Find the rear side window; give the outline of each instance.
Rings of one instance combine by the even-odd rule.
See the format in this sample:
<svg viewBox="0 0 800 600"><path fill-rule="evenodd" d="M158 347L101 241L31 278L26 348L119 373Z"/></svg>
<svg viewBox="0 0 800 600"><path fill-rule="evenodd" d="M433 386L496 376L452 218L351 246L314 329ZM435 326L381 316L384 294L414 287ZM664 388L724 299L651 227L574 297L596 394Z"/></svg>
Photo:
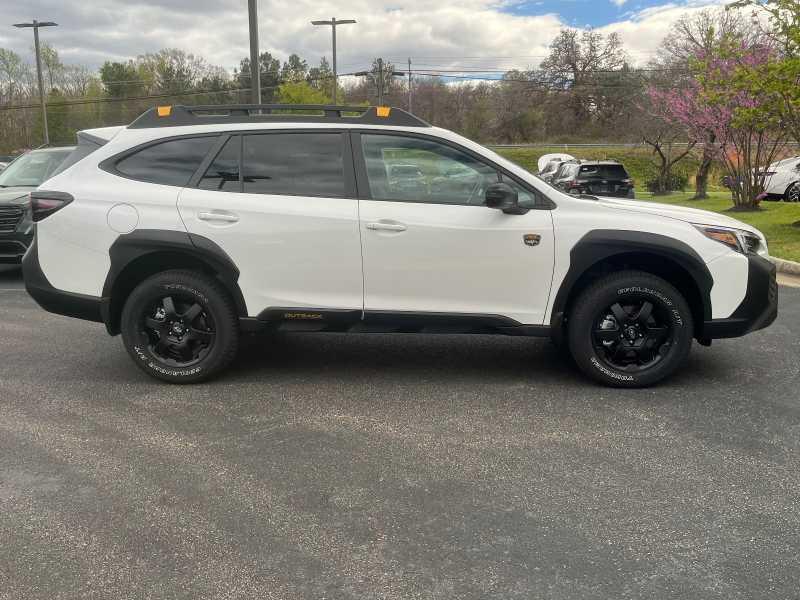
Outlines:
<svg viewBox="0 0 800 600"><path fill-rule="evenodd" d="M244 193L332 197L345 197L343 139L340 133L273 133L244 135L242 164Z"/></svg>
<svg viewBox="0 0 800 600"><path fill-rule="evenodd" d="M148 146L117 162L116 169L120 174L141 181L166 185L185 186L198 168L216 141L218 136L199 137L175 139Z"/></svg>

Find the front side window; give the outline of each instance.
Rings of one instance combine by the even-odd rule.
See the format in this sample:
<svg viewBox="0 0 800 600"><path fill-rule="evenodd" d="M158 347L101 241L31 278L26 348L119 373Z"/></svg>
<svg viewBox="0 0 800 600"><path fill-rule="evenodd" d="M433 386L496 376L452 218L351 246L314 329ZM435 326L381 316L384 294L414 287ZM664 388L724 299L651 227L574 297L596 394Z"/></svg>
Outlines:
<svg viewBox="0 0 800 600"><path fill-rule="evenodd" d="M216 136L199 137L174 139L148 146L117 162L115 170L128 177L141 181L166 185L183 186L187 185L191 177L199 167L205 157L217 140Z"/></svg>
<svg viewBox="0 0 800 600"><path fill-rule="evenodd" d="M447 204L482 205L485 201L485 192L488 185L498 181L498 175L495 169L477 160L470 155L453 147L426 139L393 135L362 134L361 139L371 195L372 199Z"/></svg>
<svg viewBox="0 0 800 600"><path fill-rule="evenodd" d="M277 133L244 135L242 171L244 193L326 197L345 197L343 138L341 133L316 133Z"/></svg>

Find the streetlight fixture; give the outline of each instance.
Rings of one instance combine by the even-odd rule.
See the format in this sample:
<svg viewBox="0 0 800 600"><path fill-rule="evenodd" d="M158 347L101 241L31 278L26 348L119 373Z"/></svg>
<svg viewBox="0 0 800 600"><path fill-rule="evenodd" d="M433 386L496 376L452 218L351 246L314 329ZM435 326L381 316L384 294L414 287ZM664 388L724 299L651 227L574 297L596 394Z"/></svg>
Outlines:
<svg viewBox="0 0 800 600"><path fill-rule="evenodd" d="M34 20L29 23L18 23L13 25L18 28L33 28L34 32L35 53L36 61L38 84L43 123L44 141L45 145L49 145L49 137L45 99L41 63L39 37L39 28L57 26L57 23L48 21L44 23Z"/></svg>
<svg viewBox="0 0 800 600"><path fill-rule="evenodd" d="M311 24L317 26L324 25L331 26L332 30L332 55L333 85L332 101L335 106L337 102L338 74L337 71L337 53L336 30L337 25L351 24L355 24L357 21L352 19L338 20L334 16L330 21L320 20L311 21Z"/></svg>

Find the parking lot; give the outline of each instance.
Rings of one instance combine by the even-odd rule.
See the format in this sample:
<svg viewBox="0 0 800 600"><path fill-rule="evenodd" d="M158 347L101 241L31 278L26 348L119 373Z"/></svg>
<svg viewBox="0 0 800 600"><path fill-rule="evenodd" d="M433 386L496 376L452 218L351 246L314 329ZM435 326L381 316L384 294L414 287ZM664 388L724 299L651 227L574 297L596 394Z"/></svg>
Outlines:
<svg viewBox="0 0 800 600"><path fill-rule="evenodd" d="M770 329L740 340L716 342L711 350L695 346L689 367L661 387L643 391L616 391L589 384L543 340L487 337L303 334L248 340L231 374L208 385L172 388L151 380L134 366L118 341L97 325L46 314L26 295L16 272L3 271L0 282L0 598L372 598L798 598L800 572L800 289L781 287L781 317Z"/></svg>

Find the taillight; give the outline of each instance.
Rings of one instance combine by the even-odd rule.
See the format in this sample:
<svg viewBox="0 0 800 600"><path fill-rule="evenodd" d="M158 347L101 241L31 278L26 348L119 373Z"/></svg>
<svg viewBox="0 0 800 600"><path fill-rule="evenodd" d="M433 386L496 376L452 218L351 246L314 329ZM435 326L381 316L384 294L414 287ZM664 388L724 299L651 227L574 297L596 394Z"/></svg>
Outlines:
<svg viewBox="0 0 800 600"><path fill-rule="evenodd" d="M35 191L30 194L32 217L32 221L37 222L42 220L65 207L74 200L73 196L67 193L62 192L44 191Z"/></svg>

